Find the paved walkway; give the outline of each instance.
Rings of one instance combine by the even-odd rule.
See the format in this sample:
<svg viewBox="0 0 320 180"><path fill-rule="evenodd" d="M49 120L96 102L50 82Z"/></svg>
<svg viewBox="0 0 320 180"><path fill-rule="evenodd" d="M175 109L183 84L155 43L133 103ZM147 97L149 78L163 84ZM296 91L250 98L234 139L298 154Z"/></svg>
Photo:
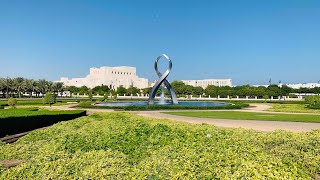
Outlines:
<svg viewBox="0 0 320 180"><path fill-rule="evenodd" d="M222 119L204 118L190 117L173 115L165 114L162 112L177 111L205 111L203 110L163 110L159 111L127 111L129 112L146 117L156 118L163 119L163 118L168 119L196 124L206 123L214 125L219 127L234 128L240 128L251 129L261 131L273 131L279 129L295 132L305 132L310 131L316 129L320 129L320 123L314 123L292 122L270 121L248 120L238 120ZM240 110L232 110L234 111L254 112L275 113L279 112L266 112L264 111L271 107L271 106L264 104L252 104L252 106L248 108ZM116 112L111 109L87 109L88 115L96 112ZM70 110L73 105L65 105L63 106L54 106L51 108L55 109L66 110ZM294 116L295 113L289 113ZM216 110L207 110L210 111L218 111ZM231 110L225 110L230 112ZM224 110L217 110L220 111L224 111Z"/></svg>

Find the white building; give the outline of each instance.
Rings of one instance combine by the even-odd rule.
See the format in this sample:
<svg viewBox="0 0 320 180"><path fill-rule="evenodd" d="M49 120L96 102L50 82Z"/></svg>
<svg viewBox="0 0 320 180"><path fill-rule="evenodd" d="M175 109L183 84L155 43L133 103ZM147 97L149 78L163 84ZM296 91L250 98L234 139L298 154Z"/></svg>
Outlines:
<svg viewBox="0 0 320 180"><path fill-rule="evenodd" d="M195 86L199 86L205 89L208 85L212 85L220 87L223 86L230 86L231 88L232 84L232 80L230 79L207 79L203 80L180 80L183 82L187 85Z"/></svg>
<svg viewBox="0 0 320 180"><path fill-rule="evenodd" d="M280 87L283 87L281 86L285 85L289 87L294 89L307 88L311 88L320 87L320 84L318 83L307 83L291 84L284 84L282 83L277 85ZM267 87L270 85L251 85L255 87L262 86Z"/></svg>
<svg viewBox="0 0 320 180"><path fill-rule="evenodd" d="M73 78L61 77L60 81L57 82L63 82L65 86L73 86L80 87L85 85L86 86L90 88L93 88L100 85L105 85L109 86L109 88L113 89L117 89L118 87L122 85L123 87L128 88L132 85L135 87L140 88L147 88L148 86L148 79L138 77L136 74L136 68L134 67L123 66L115 67L110 67L105 66L98 68L92 67L94 68L90 68L90 74L88 75L84 78Z"/></svg>
<svg viewBox="0 0 320 180"><path fill-rule="evenodd" d="M283 85L287 85L287 86L292 88L294 89L307 88L311 88L320 87L320 84L318 83L301 83L299 84L281 84L281 86Z"/></svg>

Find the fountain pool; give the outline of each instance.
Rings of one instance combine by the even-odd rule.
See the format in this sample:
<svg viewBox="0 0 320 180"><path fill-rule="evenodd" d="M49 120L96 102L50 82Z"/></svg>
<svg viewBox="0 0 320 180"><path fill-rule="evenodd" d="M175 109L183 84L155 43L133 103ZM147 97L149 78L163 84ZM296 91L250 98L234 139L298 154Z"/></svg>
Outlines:
<svg viewBox="0 0 320 180"><path fill-rule="evenodd" d="M149 105L148 101L134 101L130 102L103 102L95 104L95 106L104 106L113 107L132 106L147 106ZM228 103L218 102L197 101L196 101L181 101L174 105L179 106L224 106L229 105ZM157 105L173 105L172 102L168 101L164 102L160 102L162 103L156 102L153 104Z"/></svg>

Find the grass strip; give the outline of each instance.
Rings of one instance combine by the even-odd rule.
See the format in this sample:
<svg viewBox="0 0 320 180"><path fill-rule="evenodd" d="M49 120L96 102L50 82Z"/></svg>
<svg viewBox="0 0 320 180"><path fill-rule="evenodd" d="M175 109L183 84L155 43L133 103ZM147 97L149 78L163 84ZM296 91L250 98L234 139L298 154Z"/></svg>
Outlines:
<svg viewBox="0 0 320 180"><path fill-rule="evenodd" d="M203 118L223 119L242 120L253 120L274 121L280 121L299 122L314 122L319 123L320 121L320 116L318 115L302 114L290 114L262 113L248 112L226 111L200 111L202 112L196 111L198 112L164 112L167 114L182 116L196 117Z"/></svg>

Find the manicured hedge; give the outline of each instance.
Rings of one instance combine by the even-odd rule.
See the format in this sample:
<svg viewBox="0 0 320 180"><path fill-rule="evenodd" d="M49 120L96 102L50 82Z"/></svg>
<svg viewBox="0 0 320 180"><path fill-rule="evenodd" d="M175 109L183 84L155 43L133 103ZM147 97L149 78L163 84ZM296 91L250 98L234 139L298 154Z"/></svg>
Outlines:
<svg viewBox="0 0 320 180"><path fill-rule="evenodd" d="M273 101L267 100L268 101L262 100L237 100L231 99L233 100L217 100L215 101L222 102L237 103L241 102L244 103L264 103L279 104L305 104L305 101L292 101L276 100L271 100Z"/></svg>
<svg viewBox="0 0 320 180"><path fill-rule="evenodd" d="M245 107L249 107L249 104L241 103L232 104L224 106L192 106L172 105L158 105L138 106L96 106L86 103L81 103L75 107L80 108L84 108L103 109L116 109L120 110L133 111L137 110L141 111L156 110L176 110L174 109L181 110L185 109L204 110L210 110L229 109L240 109Z"/></svg>
<svg viewBox="0 0 320 180"><path fill-rule="evenodd" d="M305 104L305 101L283 101L279 100L281 101L267 101L267 103L271 103L282 104Z"/></svg>
<svg viewBox="0 0 320 180"><path fill-rule="evenodd" d="M24 100L26 99L20 100L22 99L17 99L17 102L16 106L49 106L48 104L44 104L42 99ZM57 100L55 104L53 105L63 105L67 103L68 102L79 102L79 100L78 99L74 99L66 100L62 99L64 100ZM2 100L0 102L0 106L8 106L7 99L6 101Z"/></svg>
<svg viewBox="0 0 320 180"><path fill-rule="evenodd" d="M306 107L310 109L320 109L320 105L318 103L317 105L307 106Z"/></svg>
<svg viewBox="0 0 320 180"><path fill-rule="evenodd" d="M55 111L43 110L39 110L35 108L30 108L26 109L10 109L0 110L0 137L19 133L51 125L58 122L63 121L74 119L82 116L86 115L86 111L82 110L64 111Z"/></svg>

